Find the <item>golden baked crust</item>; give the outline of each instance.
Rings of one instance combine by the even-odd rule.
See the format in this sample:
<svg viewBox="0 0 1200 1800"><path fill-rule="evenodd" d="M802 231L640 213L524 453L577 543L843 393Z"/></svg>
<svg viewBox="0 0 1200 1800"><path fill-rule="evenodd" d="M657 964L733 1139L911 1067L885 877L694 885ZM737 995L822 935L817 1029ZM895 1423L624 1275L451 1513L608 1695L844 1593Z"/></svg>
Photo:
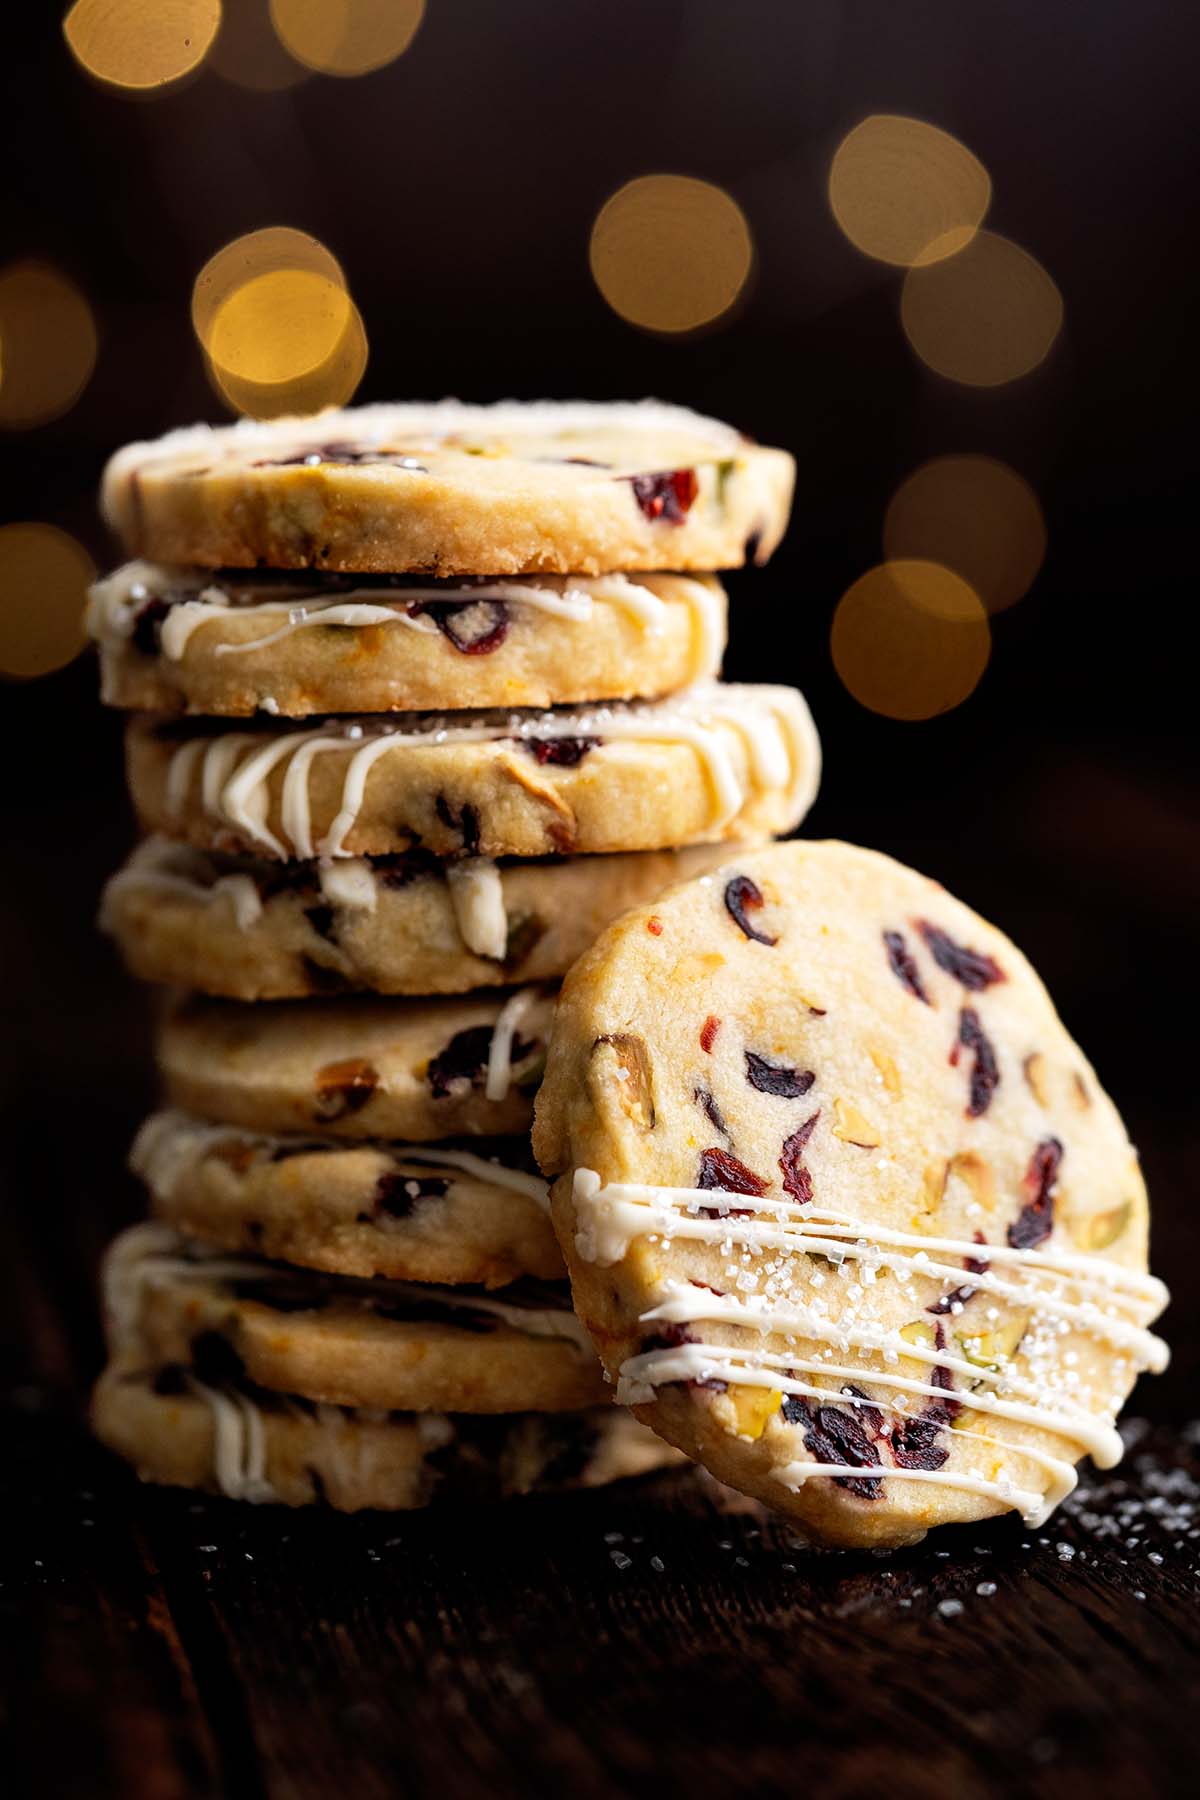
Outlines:
<svg viewBox="0 0 1200 1800"><path fill-rule="evenodd" d="M611 925L564 982L534 1133L576 1302L604 1363L639 1416L726 1482L795 1517L817 1540L845 1546L910 1542L933 1525L1016 1509L1037 1524L1072 1486L1074 1464L1087 1449L1105 1465L1121 1454L1112 1420L1141 1368L1164 1366L1165 1348L1146 1331L1166 1294L1146 1273L1148 1204L1137 1160L1117 1114L1027 962L1008 939L935 883L878 854L845 844L797 842L749 852Z"/></svg>
<svg viewBox="0 0 1200 1800"><path fill-rule="evenodd" d="M331 866L219 856L159 837L144 841L105 889L100 922L116 941L136 977L240 1000L301 998L352 990L418 995L454 993L559 978L609 922L629 907L727 857L729 845L497 864L479 858L450 862L419 855L372 862L356 858Z"/></svg>
<svg viewBox="0 0 1200 1800"><path fill-rule="evenodd" d="M790 831L799 823L817 790L820 751L810 714L794 688L713 683L662 702L538 713L465 713L340 720L308 730L270 726L215 733L197 725L134 718L127 735L127 773L133 801L144 827L200 846L292 858L388 855L418 846L433 855L535 856L652 850Z"/></svg>
<svg viewBox="0 0 1200 1800"><path fill-rule="evenodd" d="M758 447L729 427L676 407L549 402L490 406L435 405L376 406L295 419L193 427L152 443L129 445L109 462L103 485L103 510L131 554L163 562L234 568L270 567L431 575L596 574L638 570L713 571L766 560L785 530L794 480L794 461L785 451Z"/></svg>
<svg viewBox="0 0 1200 1800"><path fill-rule="evenodd" d="M726 636L726 596L714 578L673 575L557 577L412 586L329 577L306 580L172 568L135 561L93 586L88 628L100 647L103 700L122 709L243 717L260 712L292 718L341 713L531 707L662 696L718 674Z"/></svg>

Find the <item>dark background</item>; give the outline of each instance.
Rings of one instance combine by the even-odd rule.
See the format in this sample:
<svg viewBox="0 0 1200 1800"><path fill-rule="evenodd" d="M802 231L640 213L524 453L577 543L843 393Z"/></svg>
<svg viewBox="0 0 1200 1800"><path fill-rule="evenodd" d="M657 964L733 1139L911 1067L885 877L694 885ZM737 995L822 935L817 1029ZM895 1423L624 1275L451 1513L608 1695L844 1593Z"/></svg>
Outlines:
<svg viewBox="0 0 1200 1800"><path fill-rule="evenodd" d="M391 67L352 82L315 78L282 95L248 93L208 73L158 101L134 102L90 85L63 50L55 4L8 6L0 30L1 257L45 255L76 279L98 314L102 350L90 387L64 420L0 439L0 518L56 521L110 560L93 499L104 456L123 440L219 415L188 320L191 283L205 259L235 234L272 223L307 228L341 256L373 347L360 398L661 395L728 418L797 455L800 476L791 535L767 570L735 577L731 675L801 685L824 737L827 774L807 830L876 845L936 876L1012 934L1039 968L1142 1148L1154 1211L1154 1264L1174 1287L1172 1373L1139 1389L1134 1408L1181 1423L1195 1406L1197 1147L1195 660L1185 642L1198 584L1195 199L1199 177L1196 16L1170 0L886 0L864 5L823 0L432 0L413 48ZM152 1089L145 1058L147 1005L92 928L98 889L130 842L115 720L101 715L88 657L54 677L1 688L5 869L0 914L5 1211L25 1258L14 1371L23 1395L77 1395L97 1356L90 1282L97 1247L139 1204L118 1166ZM926 457L958 450L1003 456L1032 481L1048 516L1049 555L1031 594L995 621L993 661L973 698L939 721L896 724L866 713L840 686L827 651L831 611L845 586L879 558L882 511L900 479ZM899 330L896 274L861 257L839 234L824 200L829 158L845 132L872 110L907 112L954 132L983 160L995 185L989 225L1030 249L1062 289L1066 327L1041 370L998 391L959 389L922 369ZM600 203L627 178L656 170L699 174L728 187L748 216L759 252L755 285L734 319L698 339L643 336L609 311L587 272L588 231Z"/></svg>

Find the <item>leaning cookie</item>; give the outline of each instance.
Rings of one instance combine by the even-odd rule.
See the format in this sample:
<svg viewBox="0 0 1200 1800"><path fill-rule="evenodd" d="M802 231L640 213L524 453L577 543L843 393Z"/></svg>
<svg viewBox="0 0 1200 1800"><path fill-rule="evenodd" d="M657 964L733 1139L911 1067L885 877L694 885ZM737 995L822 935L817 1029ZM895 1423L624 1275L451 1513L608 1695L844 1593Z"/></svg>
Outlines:
<svg viewBox="0 0 1200 1800"><path fill-rule="evenodd" d="M433 405L383 405L294 419L187 428L155 442L127 445L107 465L102 496L106 516L132 555L168 563L251 569L259 566L444 576L723 569L766 560L782 536L791 502L795 463L785 451L759 447L728 426L678 407L655 404L519 403L472 407L449 401Z"/></svg>
<svg viewBox="0 0 1200 1800"><path fill-rule="evenodd" d="M571 1410L604 1402L608 1393L595 1353L572 1310L566 1288L527 1281L497 1291L322 1275L255 1258L229 1258L158 1223L132 1227L114 1241L105 1259L106 1324L111 1349L152 1366L188 1363L202 1380L243 1379L268 1390L353 1408L484 1413Z"/></svg>
<svg viewBox="0 0 1200 1800"><path fill-rule="evenodd" d="M341 1275L500 1288L527 1275L547 1282L565 1279L562 1257L550 1224L546 1183L530 1169L527 1141L516 1139L436 1145L357 1143L255 1133L169 1111L153 1114L138 1132L130 1164L148 1186L153 1215L207 1245Z"/></svg>
<svg viewBox="0 0 1200 1800"><path fill-rule="evenodd" d="M554 1187L554 1215L582 1319L635 1414L730 1484L793 1516L816 1541L845 1546L909 1543L933 1525L1015 1510L1037 1525L1071 1489L1082 1454L1108 1467L1122 1454L1114 1418L1141 1369L1165 1366L1166 1347L1146 1329L1166 1302L1163 1286L1147 1274L1147 1201L1139 1167L1117 1114L1020 951L941 887L884 857L849 845L792 843L750 853L612 925L565 982L538 1114L534 1148Z"/></svg>
<svg viewBox="0 0 1200 1800"><path fill-rule="evenodd" d="M498 863L484 858L439 859L417 851L389 858L287 863L204 852L159 836L142 842L105 889L100 923L115 939L132 973L140 979L242 1000L288 999L355 990L402 995L453 993L559 978L611 920L629 907L728 857L728 844L588 857Z"/></svg>
<svg viewBox="0 0 1200 1800"><path fill-rule="evenodd" d="M562 1414L459 1415L358 1411L319 1404L227 1381L213 1387L178 1365L151 1371L117 1359L101 1375L92 1402L92 1424L100 1440L134 1467L142 1481L206 1492L253 1503L329 1506L339 1511L415 1509L437 1501L490 1502L517 1495L587 1489L671 1466L680 1456L621 1409L609 1406Z"/></svg>
<svg viewBox="0 0 1200 1800"><path fill-rule="evenodd" d="M103 699L114 706L165 713L248 716L257 712L294 717L343 713L531 707L662 696L718 674L725 643L726 597L717 581L676 575L550 577L436 585L332 576L303 579L264 571L240 575L132 562L93 586L88 614L89 631L100 647Z"/></svg>
<svg viewBox="0 0 1200 1800"><path fill-rule="evenodd" d="M511 994L419 1002L367 998L253 1005L191 998L174 1003L162 1020L156 1041L158 1064L169 1104L214 1122L268 1132L299 1132L307 1135L426 1142L458 1135L509 1136L529 1132L533 1093L541 1077L554 997L535 988L522 988Z"/></svg>
<svg viewBox="0 0 1200 1800"><path fill-rule="evenodd" d="M418 847L433 855L537 856L652 850L789 831L798 824L816 793L821 752L803 697L792 688L709 683L663 702L524 713L409 714L324 722L307 729L267 725L217 732L201 723L133 719L127 737L127 771L132 798L144 827L207 849L236 850L280 859L388 855Z"/></svg>

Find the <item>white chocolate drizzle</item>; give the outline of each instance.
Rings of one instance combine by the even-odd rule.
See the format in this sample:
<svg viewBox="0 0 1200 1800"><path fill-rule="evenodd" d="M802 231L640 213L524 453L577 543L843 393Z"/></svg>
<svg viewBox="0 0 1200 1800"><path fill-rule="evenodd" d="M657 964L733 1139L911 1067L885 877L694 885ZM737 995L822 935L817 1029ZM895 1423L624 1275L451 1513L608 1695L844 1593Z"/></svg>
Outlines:
<svg viewBox="0 0 1200 1800"><path fill-rule="evenodd" d="M484 1092L488 1101L503 1101L511 1089L513 1075L512 1050L518 1027L538 998L539 990L535 988L526 988L517 991L507 999L497 1015L491 1037Z"/></svg>
<svg viewBox="0 0 1200 1800"><path fill-rule="evenodd" d="M264 589L251 579L238 586L226 586L196 571L139 561L130 562L92 586L86 624L92 638L107 649L119 649L130 642L141 610L156 598L168 598L158 638L165 661L182 662L196 631L210 622L247 618L265 623L268 630L245 641L216 643L217 656L242 655L271 647L301 631L321 625L357 629L395 625L427 635L438 633L437 619L411 608L496 602L581 624L591 623L598 605L607 605L631 617L646 635L662 635L672 602L652 586L620 574L596 577L522 578L455 585L324 589L301 582ZM717 673L723 648L722 599L718 589L692 577L670 577L672 595L684 603L691 617L693 652L690 680L705 679Z"/></svg>
<svg viewBox="0 0 1200 1800"><path fill-rule="evenodd" d="M170 1201L215 1146L237 1144L269 1156L281 1149L337 1154L346 1146L300 1135L252 1132L226 1125L211 1125L177 1109L165 1109L150 1115L139 1130L130 1152L130 1168L159 1199ZM518 1193L534 1201L543 1211L548 1210L548 1184L534 1174L453 1147L388 1143L385 1151L401 1166L414 1163L451 1174L461 1173L486 1184ZM170 1227L154 1228L159 1235L147 1243L151 1254L177 1240ZM349 1154L356 1154L359 1146L349 1146Z"/></svg>
<svg viewBox="0 0 1200 1800"><path fill-rule="evenodd" d="M210 1409L213 1426L213 1473L221 1492L228 1498L258 1504L278 1501L278 1495L266 1477L266 1441L264 1421L259 1410L247 1395L236 1389L222 1391L208 1386L193 1375L188 1375L188 1386Z"/></svg>
<svg viewBox="0 0 1200 1800"><path fill-rule="evenodd" d="M459 932L465 946L478 956L502 962L507 950L508 924L500 872L492 858L470 857L448 864L446 875L449 894Z"/></svg>
<svg viewBox="0 0 1200 1800"><path fill-rule="evenodd" d="M443 722L456 715L429 715L417 730L372 718L329 727L262 734L227 732L213 738L190 738L171 754L164 801L170 817L181 818L193 793L197 763L200 768L200 804L206 814L275 857L348 857L346 840L359 819L371 770L378 760L396 751L581 737L602 740L591 756L625 740L690 745L705 771L711 796L710 830L727 827L753 795L780 791L797 820L815 795L820 769L819 745L808 709L795 689L703 683L668 702L532 713L484 714L463 725ZM335 753L344 757L338 809L322 840L313 840L310 786L312 760ZM269 776L279 765L285 765L278 812L285 842L266 825L270 806ZM730 733L743 744L744 765L731 753Z"/></svg>
<svg viewBox="0 0 1200 1800"><path fill-rule="evenodd" d="M858 1264L870 1282L883 1269L903 1279L929 1279L949 1291L963 1284L963 1266L984 1256L989 1267L968 1277L972 1289L997 1296L1062 1332L1076 1330L1107 1344L1132 1367L1160 1372L1169 1360L1167 1346L1146 1328L1167 1302L1166 1288L1155 1276L1054 1244L1033 1250L903 1232L841 1212L767 1195L750 1214L712 1215L714 1207L743 1207L746 1197L718 1190L602 1182L594 1171L580 1168L573 1179L577 1251L584 1259L607 1267L623 1258L634 1238L685 1239L719 1247L821 1256L835 1265ZM888 1327L830 1317L822 1302L789 1294L718 1294L698 1284L681 1282L641 1318L690 1326L721 1325L831 1347L820 1355L692 1340L631 1356L620 1369L617 1399L627 1404L649 1400L664 1382L713 1380L904 1414L906 1395L946 1403L949 1391L930 1380L892 1372L898 1363L944 1369L973 1385L952 1394L968 1410L1045 1431L1108 1468L1119 1460L1124 1446L1110 1420L1079 1404L1066 1380L1059 1387L957 1354L951 1346L912 1342ZM922 1480L980 1495L1019 1510L1030 1525L1041 1523L1075 1484L1074 1463L1020 1443L991 1445L1019 1463L1023 1459L1048 1478L1038 1490L1017 1487L1007 1474L989 1478L951 1467L935 1470L794 1460L774 1473L791 1488L817 1476L886 1481ZM882 1383L894 1398L859 1400L803 1377ZM956 1425L947 1442L980 1437Z"/></svg>
<svg viewBox="0 0 1200 1800"><path fill-rule="evenodd" d="M243 931L252 927L263 914L263 904L257 885L249 874L234 871L206 881L201 876L206 862L202 854L154 835L137 846L124 867L108 880L102 895L99 928L111 933L115 926L115 905L125 893L155 891L211 905L226 899L232 908L236 927Z"/></svg>

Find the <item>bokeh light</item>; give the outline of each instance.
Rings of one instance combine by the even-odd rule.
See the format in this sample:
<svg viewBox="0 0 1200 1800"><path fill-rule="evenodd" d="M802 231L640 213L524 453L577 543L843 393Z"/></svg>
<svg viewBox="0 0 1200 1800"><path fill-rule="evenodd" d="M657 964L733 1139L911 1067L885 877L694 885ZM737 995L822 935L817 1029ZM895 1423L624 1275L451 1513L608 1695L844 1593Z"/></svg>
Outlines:
<svg viewBox="0 0 1200 1800"><path fill-rule="evenodd" d="M319 72L336 76L357 76L379 68L399 57L409 46L420 25L425 9L424 0L270 0L270 15L282 43L296 60Z"/></svg>
<svg viewBox="0 0 1200 1800"><path fill-rule="evenodd" d="M71 662L85 645L84 614L87 587L95 578L95 566L85 549L69 534L45 523L24 522L0 526L0 675L26 679L49 673Z"/></svg>
<svg viewBox="0 0 1200 1800"><path fill-rule="evenodd" d="M221 0L75 0L63 20L63 32L72 54L89 75L110 86L140 92L159 90L195 70L211 48L222 20Z"/></svg>
<svg viewBox="0 0 1200 1800"><path fill-rule="evenodd" d="M971 240L984 219L991 199L991 183L985 167L957 138L927 122L899 115L875 114L862 121L843 140L832 159L828 187L829 204L842 231L860 251L880 261L902 266L920 265L953 255Z"/></svg>
<svg viewBox="0 0 1200 1800"><path fill-rule="evenodd" d="M859 578L839 600L831 630L831 652L838 675L852 696L866 708L895 720L921 721L953 709L972 693L987 666L991 640L987 614L977 594L959 575L933 562L907 559L878 565Z"/></svg>
<svg viewBox="0 0 1200 1800"><path fill-rule="evenodd" d="M310 414L328 406L344 406L353 396L367 367L368 341L361 317L352 302L348 302L348 315L342 336L326 359L310 369L275 383L243 378L207 360L208 373L216 393L234 412L258 418Z"/></svg>
<svg viewBox="0 0 1200 1800"><path fill-rule="evenodd" d="M634 179L614 193L600 210L592 229L589 254L592 274L606 301L625 320L644 329L666 333L686 332L711 323L729 310L745 285L753 266L754 250L749 224L737 203L725 190L704 181L682 176L655 174Z"/></svg>
<svg viewBox="0 0 1200 1800"><path fill-rule="evenodd" d="M92 313L84 296L67 278L49 264L29 259L0 270L0 425L20 428L29 427L60 416L74 404L91 376L97 354L97 335Z"/></svg>
<svg viewBox="0 0 1200 1800"><path fill-rule="evenodd" d="M1009 382L1030 372L1046 357L1062 325L1064 305L1057 286L1036 259L1009 239L981 230L959 254L935 264L910 269L904 278L900 315L910 344L920 358L936 373L966 385L989 387Z"/></svg>
<svg viewBox="0 0 1200 1800"><path fill-rule="evenodd" d="M206 348L215 366L238 379L275 384L305 375L329 359L344 334L350 311L350 298L342 286L311 270L279 269L258 275L236 288L215 315Z"/></svg>
<svg viewBox="0 0 1200 1800"><path fill-rule="evenodd" d="M1015 603L1028 591L1042 563L1046 547L1045 520L1038 498L1026 480L1006 463L984 455L954 455L933 459L911 473L897 490L888 507L883 527L883 547L887 559L915 559L942 564L963 577L993 614Z"/></svg>
<svg viewBox="0 0 1200 1800"><path fill-rule="evenodd" d="M208 66L223 79L243 88L259 92L282 91L310 78L313 72L289 55L276 33L270 14L268 0L226 0L221 27L208 60Z"/></svg>

